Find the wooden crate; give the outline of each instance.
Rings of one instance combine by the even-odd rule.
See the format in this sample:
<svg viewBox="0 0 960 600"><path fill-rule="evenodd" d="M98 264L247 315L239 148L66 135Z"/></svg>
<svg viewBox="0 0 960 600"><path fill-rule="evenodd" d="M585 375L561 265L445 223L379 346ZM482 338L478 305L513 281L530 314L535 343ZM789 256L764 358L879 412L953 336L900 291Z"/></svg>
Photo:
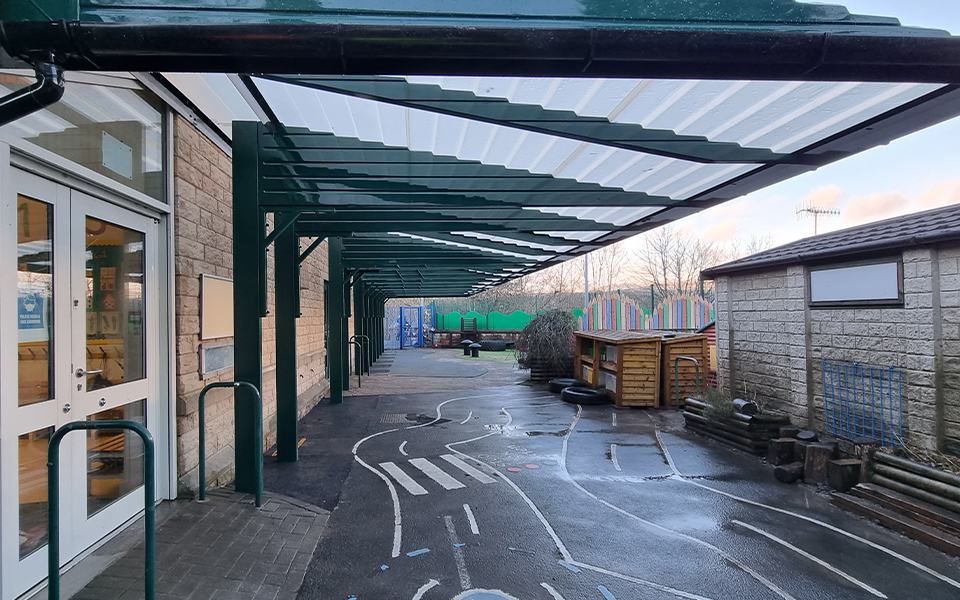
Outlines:
<svg viewBox="0 0 960 600"><path fill-rule="evenodd" d="M695 397L705 392L709 367L709 359L708 336L704 334L690 334L678 333L675 337L662 339L661 364L662 393L660 397L660 406L675 406L676 400L676 379L675 371L679 371L680 398ZM697 369L692 362L685 360L675 361L679 356L686 356L694 358L699 362L700 394L697 393Z"/></svg>

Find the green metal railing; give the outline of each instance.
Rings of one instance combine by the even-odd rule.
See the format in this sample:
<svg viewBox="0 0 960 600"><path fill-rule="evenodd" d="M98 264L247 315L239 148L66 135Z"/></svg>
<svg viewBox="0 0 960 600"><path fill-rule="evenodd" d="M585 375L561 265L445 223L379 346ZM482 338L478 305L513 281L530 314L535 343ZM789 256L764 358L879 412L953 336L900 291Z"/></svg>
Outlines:
<svg viewBox="0 0 960 600"><path fill-rule="evenodd" d="M679 356L674 360L675 378L676 406L677 411L681 411L680 402L679 368L679 360L685 360L692 361L696 369L696 376L697 394L702 395L702 390L700 382L700 376L699 361L695 358L687 356Z"/></svg>
<svg viewBox="0 0 960 600"><path fill-rule="evenodd" d="M362 343L355 340L351 337L347 344L352 346L356 346L362 354ZM358 367L356 368L358 379L358 388L362 388L362 377L361 373L363 368Z"/></svg>
<svg viewBox="0 0 960 600"><path fill-rule="evenodd" d="M199 501L203 503L206 499L205 439L205 396L210 389L217 388L236 388L245 387L252 391L255 397L255 430L256 443L255 448L257 456L254 462L256 471L255 501L258 508L262 506L263 482L263 448L262 413L262 399L259 391L253 384L246 382L228 381L230 382L215 382L207 385L201 390L198 401L199 423Z"/></svg>
<svg viewBox="0 0 960 600"><path fill-rule="evenodd" d="M153 437L143 425L134 421L122 420L107 420L103 421L81 421L68 423L55 431L51 437L48 448L48 556L48 598L52 600L60 600L59 522L59 449L62 438L68 433L78 430L111 429L124 429L132 431L140 436L144 445L144 508L145 530L145 600L155 600L156 594L155 549L155 450Z"/></svg>
<svg viewBox="0 0 960 600"><path fill-rule="evenodd" d="M366 350L367 348L366 356L367 360L365 364L362 360L359 369L358 375L365 369L367 374L369 375L369 369L372 362L372 353L371 342L369 336L362 334L357 334L350 337L348 341L355 341L355 338L362 338L360 344L361 354L361 360L363 354L363 340L366 340Z"/></svg>

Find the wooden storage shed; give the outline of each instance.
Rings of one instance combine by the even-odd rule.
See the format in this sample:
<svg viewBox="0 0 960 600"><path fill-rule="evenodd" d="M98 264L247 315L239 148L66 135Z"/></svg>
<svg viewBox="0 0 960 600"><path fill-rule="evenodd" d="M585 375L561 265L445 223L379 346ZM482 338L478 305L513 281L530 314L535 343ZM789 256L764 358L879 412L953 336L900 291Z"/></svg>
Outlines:
<svg viewBox="0 0 960 600"><path fill-rule="evenodd" d="M707 356L707 339L705 335L652 331L595 330L575 332L575 375L589 382L593 388L609 390L617 406L644 406L651 407L670 405L675 390L673 361L678 356L691 356L701 362L701 385L705 385L703 366ZM681 361L679 372L681 393L695 393L696 387L695 367L688 361ZM667 373L671 378L669 383L665 380Z"/></svg>
<svg viewBox="0 0 960 600"><path fill-rule="evenodd" d="M705 392L709 367L709 349L707 334L677 333L674 337L663 337L661 352L662 365L661 369L662 387L661 406L674 406L676 402L677 375L679 375L680 398L695 397ZM699 367L689 360L676 360L680 357L689 357L697 360ZM699 369L699 387L698 384L698 367Z"/></svg>

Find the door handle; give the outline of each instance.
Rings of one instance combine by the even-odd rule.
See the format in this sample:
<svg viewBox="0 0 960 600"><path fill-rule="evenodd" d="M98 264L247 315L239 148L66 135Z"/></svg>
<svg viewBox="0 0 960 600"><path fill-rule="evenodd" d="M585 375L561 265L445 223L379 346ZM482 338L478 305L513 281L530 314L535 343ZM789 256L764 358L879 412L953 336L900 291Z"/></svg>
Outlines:
<svg viewBox="0 0 960 600"><path fill-rule="evenodd" d="M99 374L103 372L102 369L98 370L86 370L82 369L77 369L75 374L77 378L81 378L87 375Z"/></svg>

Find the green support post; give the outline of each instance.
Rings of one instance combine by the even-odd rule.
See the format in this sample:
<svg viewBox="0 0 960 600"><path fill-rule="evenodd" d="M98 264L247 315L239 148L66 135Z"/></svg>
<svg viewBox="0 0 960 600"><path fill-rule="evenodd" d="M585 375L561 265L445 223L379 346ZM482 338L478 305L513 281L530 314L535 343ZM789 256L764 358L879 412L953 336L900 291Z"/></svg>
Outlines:
<svg viewBox="0 0 960 600"><path fill-rule="evenodd" d="M276 369L277 407L277 459L281 462L294 462L298 460L298 394L297 341L297 299L299 295L298 274L299 243L292 226L278 236L274 243L275 249Z"/></svg>
<svg viewBox="0 0 960 600"><path fill-rule="evenodd" d="M342 378L342 388L345 392L350 389L350 375L349 360L350 348L347 342L349 335L349 319L351 315L350 306L350 297L351 288L348 281L344 281L341 289L342 303L343 309L341 323L342 338L339 350L341 354Z"/></svg>
<svg viewBox="0 0 960 600"><path fill-rule="evenodd" d="M343 328L343 299L342 288L344 282L342 264L342 239L338 237L329 237L328 259L329 285L328 306L330 314L326 317L329 327L329 345L327 349L328 362L330 375L330 402L335 405L343 402L343 382L344 370L342 365L343 359L342 349L345 345L345 338Z"/></svg>
<svg viewBox="0 0 960 600"><path fill-rule="evenodd" d="M249 383L262 395L262 319L267 310L261 303L266 287L266 280L261 265L265 260L265 249L263 245L265 234L264 218L259 201L259 137L264 132L262 124L257 122L233 122L233 253L234 299L234 374L237 381ZM262 442L257 439L257 411L253 410L256 397L247 388L238 388L235 393L235 487L238 492L256 494L258 485L256 457L263 454Z"/></svg>
<svg viewBox="0 0 960 600"><path fill-rule="evenodd" d="M363 372L363 344L364 344L362 336L364 335L363 327L364 317L363 305L362 282L358 279L354 285L353 293L354 335L358 340L359 345L354 348L354 359L355 373L360 377Z"/></svg>

